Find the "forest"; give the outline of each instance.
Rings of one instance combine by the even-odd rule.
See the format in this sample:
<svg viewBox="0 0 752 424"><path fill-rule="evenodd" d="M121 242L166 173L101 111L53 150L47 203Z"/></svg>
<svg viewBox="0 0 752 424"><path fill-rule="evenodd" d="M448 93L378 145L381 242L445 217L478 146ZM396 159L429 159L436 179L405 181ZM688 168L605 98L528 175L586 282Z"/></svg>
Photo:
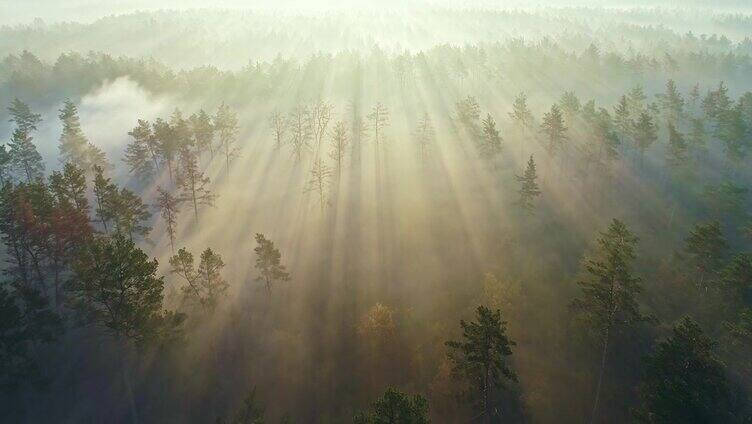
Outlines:
<svg viewBox="0 0 752 424"><path fill-rule="evenodd" d="M0 423L408 423L752 423L752 8L744 1L542 1L536 4L448 0L374 3L302 0L274 2L128 1L97 4L74 0L64 8L46 0L47 9L14 0L0 17Z"/></svg>

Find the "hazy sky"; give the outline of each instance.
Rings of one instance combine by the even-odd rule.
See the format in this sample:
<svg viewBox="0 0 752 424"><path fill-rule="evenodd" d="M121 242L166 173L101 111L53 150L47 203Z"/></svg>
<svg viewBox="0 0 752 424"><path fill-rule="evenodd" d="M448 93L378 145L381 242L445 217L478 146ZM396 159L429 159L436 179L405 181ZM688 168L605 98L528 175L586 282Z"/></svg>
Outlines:
<svg viewBox="0 0 752 424"><path fill-rule="evenodd" d="M385 8L419 7L428 5L452 7L514 8L544 6L606 6L610 7L619 6L684 6L688 5L718 8L725 6L749 10L749 1L745 0L550 0L375 0L65 0L0 0L0 24L12 24L28 23L37 18L43 18L46 22L65 21L90 21L107 15L127 13L142 10L169 9L214 8L285 9L291 10L312 11L348 8L383 10Z"/></svg>

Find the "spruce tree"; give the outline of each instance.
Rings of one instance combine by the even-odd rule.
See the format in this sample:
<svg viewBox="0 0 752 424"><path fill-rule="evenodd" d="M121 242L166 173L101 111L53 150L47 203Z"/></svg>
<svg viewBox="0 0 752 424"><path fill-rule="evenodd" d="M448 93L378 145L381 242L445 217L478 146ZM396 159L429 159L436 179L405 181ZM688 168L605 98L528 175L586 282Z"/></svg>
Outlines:
<svg viewBox="0 0 752 424"><path fill-rule="evenodd" d="M534 161L533 155L531 155L527 164L527 166L522 176L516 176L517 179L520 184L520 189L518 190L519 198L518 204L529 213L533 213L535 207L533 203L536 198L541 194L537 181L536 165Z"/></svg>

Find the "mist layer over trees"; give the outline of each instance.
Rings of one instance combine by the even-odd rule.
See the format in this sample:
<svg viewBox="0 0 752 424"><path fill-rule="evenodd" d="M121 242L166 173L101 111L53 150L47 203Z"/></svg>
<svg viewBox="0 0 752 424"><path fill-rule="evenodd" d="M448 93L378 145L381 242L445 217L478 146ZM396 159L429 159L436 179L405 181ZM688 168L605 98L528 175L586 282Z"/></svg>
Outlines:
<svg viewBox="0 0 752 424"><path fill-rule="evenodd" d="M298 422L415 423L438 422L743 423L752 419L752 219L750 198L752 139L752 15L701 4L696 8L568 8L502 9L434 5L381 11L213 10L143 11L74 22L15 24L0 28L0 238L0 407L7 422Z"/></svg>

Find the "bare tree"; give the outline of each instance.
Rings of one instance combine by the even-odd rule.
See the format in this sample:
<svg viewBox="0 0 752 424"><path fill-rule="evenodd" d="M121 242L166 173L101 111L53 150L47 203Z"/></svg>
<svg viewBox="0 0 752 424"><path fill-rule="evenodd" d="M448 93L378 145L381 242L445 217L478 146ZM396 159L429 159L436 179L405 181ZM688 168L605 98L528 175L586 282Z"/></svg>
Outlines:
<svg viewBox="0 0 752 424"><path fill-rule="evenodd" d="M287 130L287 123L281 113L275 110L269 117L269 122L274 132L275 142L275 149L280 149L284 140L284 137Z"/></svg>
<svg viewBox="0 0 752 424"><path fill-rule="evenodd" d="M306 184L305 192L313 192L317 194L322 214L327 201L326 199L331 179L331 169L320 159L316 159L314 162L310 172L310 178L307 185Z"/></svg>
<svg viewBox="0 0 752 424"><path fill-rule="evenodd" d="M330 158L335 161L335 171L338 178L341 174L344 158L349 142L346 125L343 121L339 121L335 125L333 129L331 141L331 149L329 153Z"/></svg>
<svg viewBox="0 0 752 424"><path fill-rule="evenodd" d="M308 114L306 106L298 105L290 112L288 119L288 125L290 132L290 143L293 151L291 152L296 163L300 161L304 152L310 149L310 142L312 135L309 124L307 125L306 117Z"/></svg>

